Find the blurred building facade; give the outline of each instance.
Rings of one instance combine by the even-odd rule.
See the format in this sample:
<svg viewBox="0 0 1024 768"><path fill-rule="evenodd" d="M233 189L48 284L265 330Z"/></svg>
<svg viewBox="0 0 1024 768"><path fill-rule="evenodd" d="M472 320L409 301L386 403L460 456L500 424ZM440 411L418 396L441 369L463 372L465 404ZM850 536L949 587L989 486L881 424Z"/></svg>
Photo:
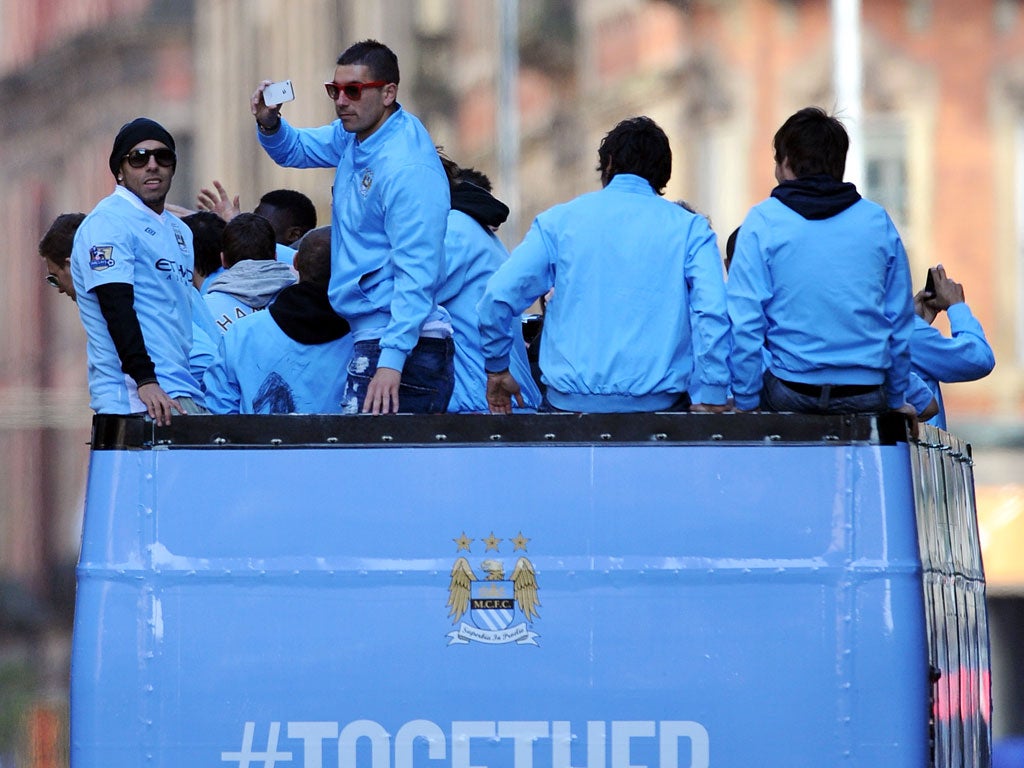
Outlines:
<svg viewBox="0 0 1024 768"><path fill-rule="evenodd" d="M829 0L519 0L517 84L520 144L516 183L503 175L498 143L502 1L487 0L0 0L0 171L0 223L7 238L0 318L5 339L0 365L0 661L12 659L44 671L33 682L57 702L66 681L66 639L90 431L83 334L73 304L46 287L35 245L50 221L62 211L88 211L113 188L106 160L118 126L139 114L160 120L175 135L180 159L169 202L191 207L200 188L219 178L251 210L262 193L277 186L299 189L316 202L322 224L329 222L332 172L278 169L258 148L247 100L258 80L292 78L297 96L283 111L297 125L323 124L335 116L321 84L331 77L338 53L352 41L374 36L395 48L402 67L401 99L456 161L485 171L518 214L504 240L515 245L537 212L598 186L596 149L603 134L624 117L647 113L667 131L675 154L667 197L686 200L710 217L721 241L774 186L771 139L780 122L803 105L834 105ZM996 353L997 368L982 382L944 387L950 427L974 442L992 591L1001 597L993 616L1011 627L1021 615L1024 483L1024 11L1021 0L862 0L864 194L887 206L903 235L918 285L929 265L942 262L965 289ZM997 700L997 724L1024 734L1024 722L998 718L1022 699ZM5 731L0 693L0 766L15 741ZM1014 634L996 625L996 644L1014 644ZM1024 673L1007 670L1021 685Z"/></svg>

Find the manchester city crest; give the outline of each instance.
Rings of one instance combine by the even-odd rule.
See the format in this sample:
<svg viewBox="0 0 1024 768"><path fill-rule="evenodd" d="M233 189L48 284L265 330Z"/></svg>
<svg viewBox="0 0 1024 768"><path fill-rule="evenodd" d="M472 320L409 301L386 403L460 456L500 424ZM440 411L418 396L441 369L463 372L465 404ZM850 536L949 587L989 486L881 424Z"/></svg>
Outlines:
<svg viewBox="0 0 1024 768"><path fill-rule="evenodd" d="M360 194L365 198L372 187L374 176L373 169L368 168L363 171L363 173L360 184Z"/></svg>
<svg viewBox="0 0 1024 768"><path fill-rule="evenodd" d="M490 536L480 540L484 546L484 556L478 561L476 571L471 563L469 554L457 557L452 568L448 600L449 616L459 628L448 633L449 645L477 642L491 645L512 643L536 645L537 634L531 630L534 621L539 618L538 608L540 604L534 566L525 554L529 539L520 534L509 540L513 548L511 573L506 573L506 563L500 556L499 548L502 541L491 532ZM473 540L463 534L454 540L457 546L457 553L464 550L470 554Z"/></svg>

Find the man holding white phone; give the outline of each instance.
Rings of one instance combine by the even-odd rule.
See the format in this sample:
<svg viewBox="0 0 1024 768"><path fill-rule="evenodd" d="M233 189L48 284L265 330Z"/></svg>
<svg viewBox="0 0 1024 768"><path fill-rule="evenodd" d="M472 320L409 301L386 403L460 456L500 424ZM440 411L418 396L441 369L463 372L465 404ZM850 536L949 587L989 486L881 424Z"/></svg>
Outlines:
<svg viewBox="0 0 1024 768"><path fill-rule="evenodd" d="M296 129L281 117L280 104L271 104L280 94L264 98L271 81L263 81L252 95L251 109L257 123L259 142L277 164L297 168L336 167L332 212L332 266L329 296L335 311L350 323L355 343L343 406L346 413L444 413L454 385L452 328L447 313L436 304L436 294L444 273L443 245L450 202L449 185L429 134L417 118L405 111L397 101L399 75L397 59L388 46L369 40L354 44L339 57L333 80L324 84L339 119L319 128Z"/></svg>

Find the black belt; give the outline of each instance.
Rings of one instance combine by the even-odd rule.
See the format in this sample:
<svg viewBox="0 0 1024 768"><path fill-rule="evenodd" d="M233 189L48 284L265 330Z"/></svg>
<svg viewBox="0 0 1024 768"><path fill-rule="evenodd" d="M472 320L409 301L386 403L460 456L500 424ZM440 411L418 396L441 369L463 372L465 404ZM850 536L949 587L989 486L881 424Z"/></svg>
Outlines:
<svg viewBox="0 0 1024 768"><path fill-rule="evenodd" d="M778 379L779 382L789 389L800 394L813 397L820 397L827 386L829 390L829 398L849 397L877 392L881 385L825 385L821 386L795 382Z"/></svg>

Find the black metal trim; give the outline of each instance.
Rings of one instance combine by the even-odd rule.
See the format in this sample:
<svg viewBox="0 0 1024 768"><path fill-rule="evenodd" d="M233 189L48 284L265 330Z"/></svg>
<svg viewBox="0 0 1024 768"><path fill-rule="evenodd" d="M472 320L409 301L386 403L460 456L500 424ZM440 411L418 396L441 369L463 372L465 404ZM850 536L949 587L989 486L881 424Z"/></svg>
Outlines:
<svg viewBox="0 0 1024 768"><path fill-rule="evenodd" d="M641 414L579 414L560 413L504 416L473 414L362 416L314 415L175 416L168 427L159 427L139 416L94 415L92 450L245 447L252 448L429 446L479 444L591 444L595 445L650 444L730 444L739 445L812 444L862 444L889 445L907 441L906 419L897 413L852 415L647 413Z"/></svg>

